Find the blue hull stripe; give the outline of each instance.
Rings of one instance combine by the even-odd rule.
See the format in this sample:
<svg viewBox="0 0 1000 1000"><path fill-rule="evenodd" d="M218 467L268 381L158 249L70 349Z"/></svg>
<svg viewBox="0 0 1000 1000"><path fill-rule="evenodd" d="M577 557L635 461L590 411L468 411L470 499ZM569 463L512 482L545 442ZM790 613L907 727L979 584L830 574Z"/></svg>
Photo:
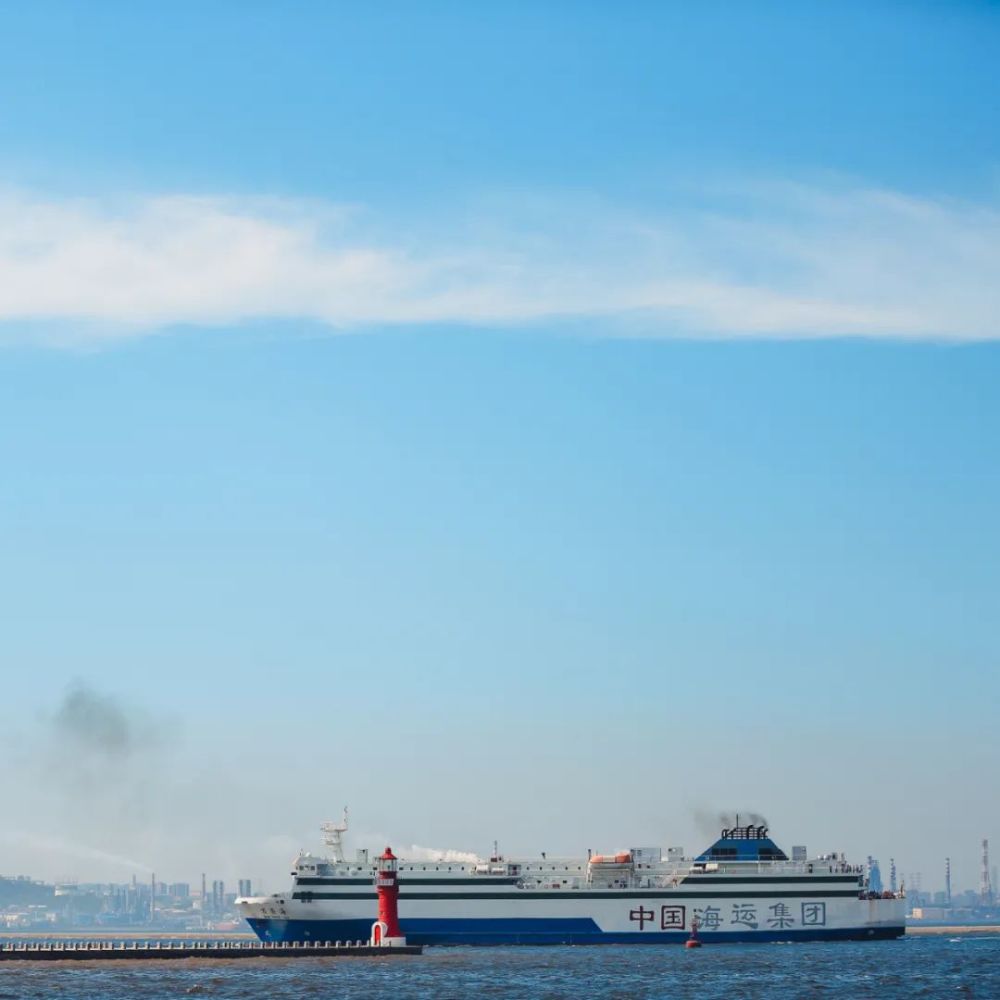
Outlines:
<svg viewBox="0 0 1000 1000"><path fill-rule="evenodd" d="M401 891L400 896L402 900L454 900L469 901L492 900L510 900L518 897L516 892L433 892ZM553 899L617 899L622 899L624 894L613 890L604 891L552 890L543 895L539 893L525 901L535 903L544 903ZM302 891L293 893L292 898L299 901L312 902L319 900L365 900L374 902L378 895L373 891L361 893L343 892ZM670 899L722 899L726 901L732 898L732 891L695 891L671 890ZM800 898L803 894L802 890L767 890L763 891L740 891L740 898ZM858 899L858 892L856 888L838 890L834 889L817 890L808 894L812 899L841 898ZM663 889L638 890L630 890L625 898L629 900L663 898Z"/></svg>
<svg viewBox="0 0 1000 1000"><path fill-rule="evenodd" d="M409 943L425 945L460 945L664 943L682 943L690 936L687 931L603 932L591 918L437 919L418 919L401 920L401 928ZM372 920L291 921L272 919L252 918L247 921L259 938L268 941L345 941L368 940ZM896 938L905 934L904 925L871 928L818 928L778 930L702 932L704 942L761 942L827 940L866 940Z"/></svg>

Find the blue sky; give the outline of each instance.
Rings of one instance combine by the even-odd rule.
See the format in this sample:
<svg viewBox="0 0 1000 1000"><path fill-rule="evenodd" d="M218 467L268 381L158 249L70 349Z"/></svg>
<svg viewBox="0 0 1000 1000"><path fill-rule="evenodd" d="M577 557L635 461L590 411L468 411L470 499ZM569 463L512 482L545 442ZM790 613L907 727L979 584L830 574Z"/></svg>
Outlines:
<svg viewBox="0 0 1000 1000"><path fill-rule="evenodd" d="M445 847L570 851L647 841L702 846L704 813L744 807L768 814L779 841L890 857L935 885L948 853L961 883L974 884L977 839L1000 834L1000 812L979 789L1000 762L994 731L1000 588L1000 413L997 8L987 4L570 5L152 5L146 4L8 6L0 15L0 607L6 754L26 765L0 829L7 867L46 875L130 872L98 850L183 878L208 868L280 880L289 853L346 800L364 838ZM100 747L64 748L53 733L61 698L75 681L133 720L132 760L103 760ZM378 768L411 772L388 803L371 786Z"/></svg>

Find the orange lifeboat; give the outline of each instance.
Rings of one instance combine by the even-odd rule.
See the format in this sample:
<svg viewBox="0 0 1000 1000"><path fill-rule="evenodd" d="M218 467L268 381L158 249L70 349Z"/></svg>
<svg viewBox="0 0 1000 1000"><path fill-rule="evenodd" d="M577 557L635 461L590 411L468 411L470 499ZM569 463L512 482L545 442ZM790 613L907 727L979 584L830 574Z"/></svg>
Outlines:
<svg viewBox="0 0 1000 1000"><path fill-rule="evenodd" d="M630 852L622 852L612 855L593 855L590 859L590 864L626 865L632 863L632 856Z"/></svg>

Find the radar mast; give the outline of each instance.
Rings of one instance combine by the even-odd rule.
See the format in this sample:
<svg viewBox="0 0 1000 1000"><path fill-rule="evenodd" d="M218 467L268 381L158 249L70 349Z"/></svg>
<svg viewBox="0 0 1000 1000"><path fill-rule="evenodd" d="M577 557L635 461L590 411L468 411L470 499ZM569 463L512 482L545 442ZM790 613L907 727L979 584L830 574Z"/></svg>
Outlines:
<svg viewBox="0 0 1000 1000"><path fill-rule="evenodd" d="M342 835L348 830L348 809L345 805L343 812L343 818L341 823L326 822L320 827L324 835L324 843L330 849L331 859L335 862L344 862Z"/></svg>

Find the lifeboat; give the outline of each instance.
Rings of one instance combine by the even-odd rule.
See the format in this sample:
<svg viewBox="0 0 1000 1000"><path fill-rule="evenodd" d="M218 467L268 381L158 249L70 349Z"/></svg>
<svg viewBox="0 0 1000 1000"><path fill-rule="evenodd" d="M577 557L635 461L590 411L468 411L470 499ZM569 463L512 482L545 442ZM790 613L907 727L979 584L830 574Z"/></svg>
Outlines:
<svg viewBox="0 0 1000 1000"><path fill-rule="evenodd" d="M630 852L622 852L612 855L592 855L589 863L592 865L628 865L632 863L632 856Z"/></svg>

